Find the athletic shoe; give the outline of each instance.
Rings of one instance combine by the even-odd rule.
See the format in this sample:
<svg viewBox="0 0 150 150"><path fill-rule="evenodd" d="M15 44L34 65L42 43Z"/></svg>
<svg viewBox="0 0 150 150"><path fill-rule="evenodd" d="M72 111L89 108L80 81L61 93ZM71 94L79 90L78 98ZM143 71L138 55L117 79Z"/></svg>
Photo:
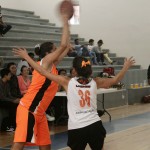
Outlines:
<svg viewBox="0 0 150 150"><path fill-rule="evenodd" d="M109 63L112 65L117 61L113 60L112 63Z"/></svg>
<svg viewBox="0 0 150 150"><path fill-rule="evenodd" d="M16 130L12 127L9 128L8 126L6 129L6 132L12 132Z"/></svg>
<svg viewBox="0 0 150 150"><path fill-rule="evenodd" d="M55 119L55 117L51 116L47 114L46 113L46 117L48 121L54 121Z"/></svg>
<svg viewBox="0 0 150 150"><path fill-rule="evenodd" d="M106 63L104 62L102 62L102 65L106 65Z"/></svg>

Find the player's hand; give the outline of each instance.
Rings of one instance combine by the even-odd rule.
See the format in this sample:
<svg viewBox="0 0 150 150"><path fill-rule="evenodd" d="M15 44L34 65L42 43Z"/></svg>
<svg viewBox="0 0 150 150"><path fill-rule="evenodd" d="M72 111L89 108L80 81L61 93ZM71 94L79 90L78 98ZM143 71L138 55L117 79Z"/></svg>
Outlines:
<svg viewBox="0 0 150 150"><path fill-rule="evenodd" d="M25 59L27 56L28 58L28 54L26 49L24 48L15 48L11 51L13 52L15 56L18 56Z"/></svg>
<svg viewBox="0 0 150 150"><path fill-rule="evenodd" d="M135 59L132 57L128 58L130 59L125 58L124 63L124 67L128 69L129 68L133 65L135 64Z"/></svg>

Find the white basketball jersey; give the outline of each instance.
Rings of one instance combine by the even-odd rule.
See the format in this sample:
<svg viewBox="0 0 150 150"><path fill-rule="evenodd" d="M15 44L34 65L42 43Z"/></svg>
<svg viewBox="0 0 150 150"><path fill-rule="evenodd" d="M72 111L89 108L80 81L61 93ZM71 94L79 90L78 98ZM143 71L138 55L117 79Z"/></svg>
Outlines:
<svg viewBox="0 0 150 150"><path fill-rule="evenodd" d="M69 81L67 95L68 103L67 107L68 107L69 120L68 121L68 130L81 128L87 126L100 120L100 117L98 116L97 109L97 87L96 82L92 79L89 83L85 85L81 84L77 81L77 78L73 78Z"/></svg>

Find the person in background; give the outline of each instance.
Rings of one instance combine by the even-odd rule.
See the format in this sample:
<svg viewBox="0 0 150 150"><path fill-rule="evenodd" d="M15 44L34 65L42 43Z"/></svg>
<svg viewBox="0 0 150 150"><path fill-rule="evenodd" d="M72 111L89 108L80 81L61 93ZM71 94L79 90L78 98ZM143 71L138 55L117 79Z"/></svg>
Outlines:
<svg viewBox="0 0 150 150"><path fill-rule="evenodd" d="M26 66L29 70L29 65L27 61L23 59L22 59L18 62L17 66L17 70L16 75L20 75L22 66Z"/></svg>
<svg viewBox="0 0 150 150"><path fill-rule="evenodd" d="M12 26L7 24L3 22L1 11L1 5L0 7L0 35L3 36L5 35L3 34L6 34L12 27Z"/></svg>
<svg viewBox="0 0 150 150"><path fill-rule="evenodd" d="M93 51L92 50L94 46L94 39L89 39L89 44L88 42L87 48L89 51Z"/></svg>
<svg viewBox="0 0 150 150"><path fill-rule="evenodd" d="M11 79L9 81L10 91L12 96L17 98L21 98L22 96L19 88L18 79L16 74L17 70L16 64L13 62L11 62L7 64L7 69L9 69L11 73Z"/></svg>
<svg viewBox="0 0 150 150"><path fill-rule="evenodd" d="M12 96L17 98L21 98L22 96L19 88L18 79L16 74L17 70L16 63L12 62L5 64L5 67L10 70L11 74L11 79L9 81L10 91Z"/></svg>
<svg viewBox="0 0 150 150"><path fill-rule="evenodd" d="M98 65L96 56L95 52L92 52L90 46L91 42L94 43L93 39L89 39L91 40L89 43L89 45L80 45L79 40L80 39L75 39L74 42L75 46L74 44L74 47L77 53L77 56L90 57L91 60L94 65L97 65L97 63Z"/></svg>
<svg viewBox="0 0 150 150"><path fill-rule="evenodd" d="M72 67L70 70L70 76L68 77L72 78L76 76L76 73L74 69Z"/></svg>
<svg viewBox="0 0 150 150"><path fill-rule="evenodd" d="M0 103L1 107L3 107L7 109L9 113L8 126L4 129L2 130L10 131L14 131L16 126L16 121L15 123L16 117L16 111L18 104L20 100L19 98L16 98L11 95L9 84L9 81L11 77L11 71L5 68L1 70L0 75L1 73L0 86Z"/></svg>
<svg viewBox="0 0 150 150"><path fill-rule="evenodd" d="M74 48L78 56L81 56L82 54L82 45L79 44L79 39L75 39L74 42Z"/></svg>
<svg viewBox="0 0 150 150"><path fill-rule="evenodd" d="M77 52L74 47L70 44L70 46L69 50L67 54L69 57L76 57L77 56Z"/></svg>
<svg viewBox="0 0 150 150"><path fill-rule="evenodd" d="M96 53L96 55L99 55L100 53L100 57L97 58L101 60L99 61L101 61L103 65L107 65L104 63L104 57L112 66L114 62L115 64L116 61L111 60L108 55L108 52L105 52L102 50L103 40L99 40L97 43L97 46L93 47L92 51Z"/></svg>
<svg viewBox="0 0 150 150"><path fill-rule="evenodd" d="M89 52L89 54L92 59L92 61L94 65L98 65L96 54L93 50L92 52L92 50L94 46L94 41L95 40L91 39L89 41L89 45L88 43L87 48Z"/></svg>
<svg viewBox="0 0 150 150"><path fill-rule="evenodd" d="M58 71L58 75L65 76L67 76L67 72L66 69L61 69ZM58 88L58 92L64 91L64 90L63 86L59 85Z"/></svg>
<svg viewBox="0 0 150 150"><path fill-rule="evenodd" d="M28 67L24 66L22 66L21 69L21 73L18 77L19 88L22 95L24 95L26 93L31 82L28 76L29 76L29 71Z"/></svg>
<svg viewBox="0 0 150 150"><path fill-rule="evenodd" d="M66 69L61 69L58 71L58 75L67 76L67 72Z"/></svg>
<svg viewBox="0 0 150 150"><path fill-rule="evenodd" d="M33 69L28 63L26 60L22 59L21 59L17 65L17 73L15 74L20 75L21 72L20 71L22 67L22 66L26 66L29 70L29 74L32 75ZM34 53L30 52L28 54L34 61Z"/></svg>
<svg viewBox="0 0 150 150"><path fill-rule="evenodd" d="M89 50L88 52L87 45L82 45L79 43L79 39L75 39L74 42L74 48L77 53L77 57L78 56L90 57ZM92 57L91 58L92 60Z"/></svg>

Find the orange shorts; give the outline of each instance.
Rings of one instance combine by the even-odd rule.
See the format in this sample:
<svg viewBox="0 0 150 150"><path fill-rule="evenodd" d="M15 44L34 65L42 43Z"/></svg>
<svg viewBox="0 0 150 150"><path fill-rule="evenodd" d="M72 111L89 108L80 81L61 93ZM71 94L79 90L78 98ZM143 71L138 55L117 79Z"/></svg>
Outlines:
<svg viewBox="0 0 150 150"><path fill-rule="evenodd" d="M28 111L25 107L20 104L19 105L17 109L17 113L16 120L17 125L14 138L14 142L26 142L28 144L41 146L39 145L47 145L51 144L50 135L49 129L47 121L46 116L45 114L38 116Z"/></svg>

